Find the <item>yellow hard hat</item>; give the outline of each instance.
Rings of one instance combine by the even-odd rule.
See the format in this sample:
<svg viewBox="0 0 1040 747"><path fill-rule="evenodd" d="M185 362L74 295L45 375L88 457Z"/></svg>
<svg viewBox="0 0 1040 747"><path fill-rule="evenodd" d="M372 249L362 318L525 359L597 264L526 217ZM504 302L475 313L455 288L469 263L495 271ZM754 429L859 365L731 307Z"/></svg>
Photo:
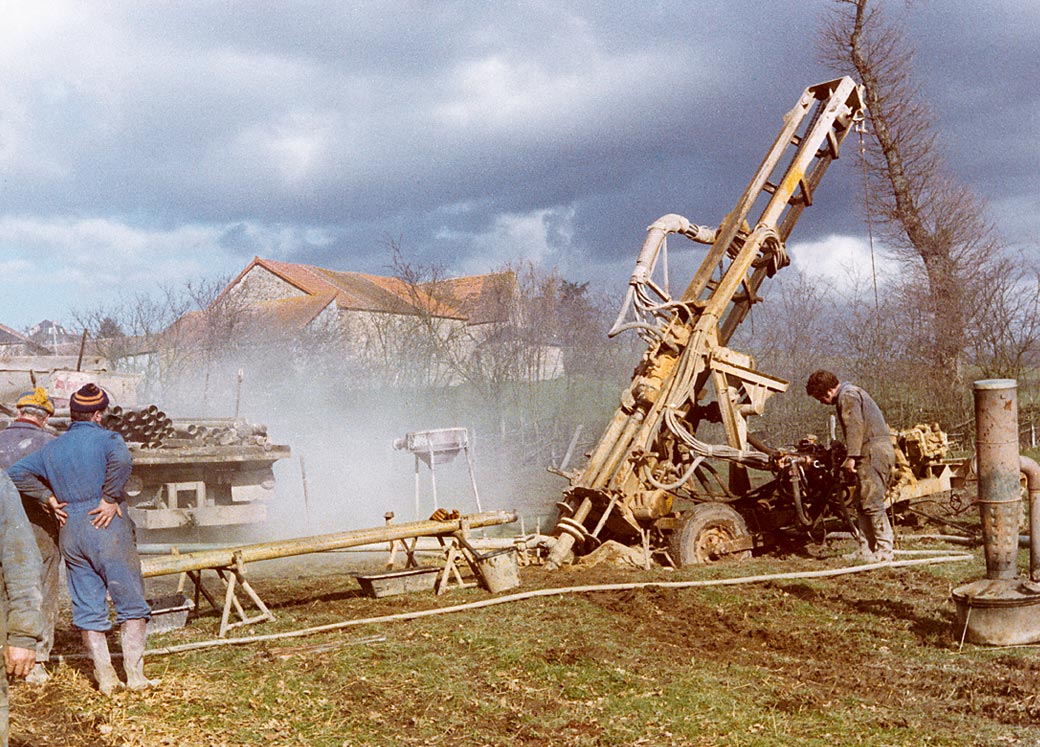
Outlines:
<svg viewBox="0 0 1040 747"><path fill-rule="evenodd" d="M43 387L38 387L33 390L34 391L23 393L16 402L16 408L33 407L44 410L50 415L54 415L54 406L46 391Z"/></svg>

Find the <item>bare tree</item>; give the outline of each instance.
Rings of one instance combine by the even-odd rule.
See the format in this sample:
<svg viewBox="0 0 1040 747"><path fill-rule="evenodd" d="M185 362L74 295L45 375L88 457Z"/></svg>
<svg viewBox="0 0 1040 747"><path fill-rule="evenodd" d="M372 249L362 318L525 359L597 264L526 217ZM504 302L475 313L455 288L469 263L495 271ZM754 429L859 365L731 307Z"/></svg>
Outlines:
<svg viewBox="0 0 1040 747"><path fill-rule="evenodd" d="M1029 267L1028 261L1023 257L1017 262L1008 262L1008 271L995 279L978 298L980 316L984 321L969 330L969 339L979 371L984 377L1024 379L1040 360L1040 273L1028 278L1014 271L1014 267Z"/></svg>
<svg viewBox="0 0 1040 747"><path fill-rule="evenodd" d="M413 359L416 370L433 371L427 383L460 384L472 392L488 412L495 412L495 427L500 437L510 436L516 446L533 454L546 445L549 451L562 440L565 448L580 423L593 432L598 425L594 402L610 402L623 380L617 373L629 374L633 356L618 353L629 348L627 341L607 339L605 327L614 314L589 295L587 285L566 280L554 269L545 269L528 262L502 266L485 276L479 296L459 298L459 287L436 268L421 268L406 260L398 242L388 242L396 278L402 282L416 311L389 332L386 349L398 356L396 366L388 359L388 372ZM448 317L455 312L465 317L461 324Z"/></svg>
<svg viewBox="0 0 1040 747"><path fill-rule="evenodd" d="M863 83L869 116L867 122L872 137L865 153L870 214L879 218L883 238L907 268L909 278L921 277L926 292L921 300L928 317L927 338L922 341L935 373L942 377L931 393L940 398L951 389L948 379L961 377L963 358L979 297L1000 273L1000 240L986 216L986 203L949 173L931 112L922 100L912 72L913 46L906 40L900 23L887 20L875 0L835 0L836 6L820 35L821 60L841 73L854 75Z"/></svg>
<svg viewBox="0 0 1040 747"><path fill-rule="evenodd" d="M203 315L227 280L219 279L189 280L181 285L162 285L153 293L138 293L112 306L102 306L74 312L74 318L79 326L84 329L98 353L109 361L116 371L143 373L141 396L157 400L163 397L167 388L187 370L196 366L214 346L203 330L212 320Z"/></svg>
<svg viewBox="0 0 1040 747"><path fill-rule="evenodd" d="M388 315L382 324L373 329L375 346L372 352L379 354L385 367L396 372L392 377L395 385L407 384L431 387L441 387L465 382L482 390L485 378L473 364L473 347L462 311L457 308L458 300L445 281L445 273L442 267L417 265L407 259L398 241L388 238L387 246L395 279L401 284L410 306L409 313L401 315Z"/></svg>

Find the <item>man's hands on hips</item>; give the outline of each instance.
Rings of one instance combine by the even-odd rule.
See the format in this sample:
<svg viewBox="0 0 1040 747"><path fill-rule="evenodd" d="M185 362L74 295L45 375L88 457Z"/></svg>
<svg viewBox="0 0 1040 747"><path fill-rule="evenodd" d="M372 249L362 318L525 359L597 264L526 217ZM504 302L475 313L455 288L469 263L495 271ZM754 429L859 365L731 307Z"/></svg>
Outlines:
<svg viewBox="0 0 1040 747"><path fill-rule="evenodd" d="M95 528L107 528L116 515L122 517L122 512L118 503L109 502L102 498L97 507L88 513L95 517L91 522Z"/></svg>
<svg viewBox="0 0 1040 747"><path fill-rule="evenodd" d="M68 504L65 502L59 502L57 498L52 494L48 500L47 506L58 522L60 526L64 525L67 519L68 515L63 509Z"/></svg>
<svg viewBox="0 0 1040 747"><path fill-rule="evenodd" d="M4 649L4 656L5 666L7 674L19 677L25 677L32 669L35 663L36 654L34 649L29 649L8 645Z"/></svg>

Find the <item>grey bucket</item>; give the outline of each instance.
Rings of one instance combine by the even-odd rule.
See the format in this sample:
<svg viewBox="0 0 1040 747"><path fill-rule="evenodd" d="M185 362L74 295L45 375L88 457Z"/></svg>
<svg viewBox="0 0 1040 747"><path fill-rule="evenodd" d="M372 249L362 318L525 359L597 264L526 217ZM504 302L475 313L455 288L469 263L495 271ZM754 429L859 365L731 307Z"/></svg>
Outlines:
<svg viewBox="0 0 1040 747"><path fill-rule="evenodd" d="M476 565L489 592L496 593L520 586L519 566L516 547L511 547L481 555L476 558Z"/></svg>

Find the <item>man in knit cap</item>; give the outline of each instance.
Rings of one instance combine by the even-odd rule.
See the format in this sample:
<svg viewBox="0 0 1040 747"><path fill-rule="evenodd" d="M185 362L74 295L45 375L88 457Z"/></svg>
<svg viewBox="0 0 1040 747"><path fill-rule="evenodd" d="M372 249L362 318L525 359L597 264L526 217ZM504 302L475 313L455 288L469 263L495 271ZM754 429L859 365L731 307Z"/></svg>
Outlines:
<svg viewBox="0 0 1040 747"><path fill-rule="evenodd" d="M36 664L25 680L34 684L43 684L49 677L45 666L54 643L54 631L58 613L60 573L60 553L58 547L58 520L52 512L33 499L23 499L22 503L33 532L43 562L43 572L41 580L42 602L41 612L44 620L43 637L36 649ZM0 468L7 469L15 462L45 445L57 437L45 428L49 417L54 414L54 405L44 388L37 387L32 391L22 394L16 402L18 417L0 432Z"/></svg>
<svg viewBox="0 0 1040 747"><path fill-rule="evenodd" d="M65 562L75 627L81 630L84 644L92 659L100 691L108 696L121 684L111 662L106 633L111 629L106 594L111 597L121 629L122 653L128 688L142 690L157 683L144 677L143 666L147 622L152 614L145 597L133 521L123 514L124 486L131 473L131 455L121 435L103 428L101 423L110 398L95 384L87 384L74 393L70 400L70 430L47 445L12 465L8 473L22 494L59 510L60 546Z"/></svg>

